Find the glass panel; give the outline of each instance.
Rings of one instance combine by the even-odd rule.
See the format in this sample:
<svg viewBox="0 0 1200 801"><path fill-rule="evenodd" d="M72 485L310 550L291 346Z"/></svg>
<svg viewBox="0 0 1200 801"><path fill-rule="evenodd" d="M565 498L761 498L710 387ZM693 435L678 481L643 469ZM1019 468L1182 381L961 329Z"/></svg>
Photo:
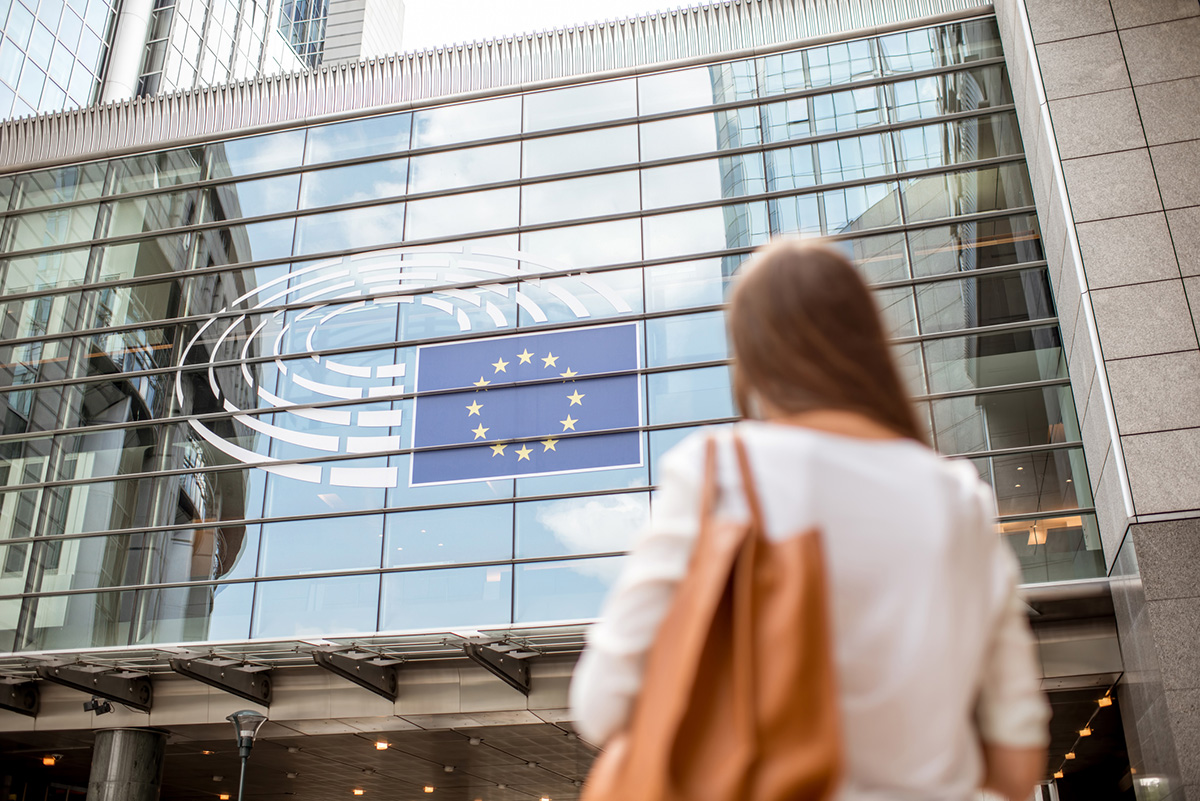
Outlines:
<svg viewBox="0 0 1200 801"><path fill-rule="evenodd" d="M649 423L653 425L727 418L735 415L730 386L729 368L724 366L652 374L648 376L649 406Z"/></svg>
<svg viewBox="0 0 1200 801"><path fill-rule="evenodd" d="M940 66L994 57L1002 55L1000 40L994 19L984 19L885 36L878 39L884 66L885 75L931 69Z"/></svg>
<svg viewBox="0 0 1200 801"><path fill-rule="evenodd" d="M68 166L49 170L29 173L15 177L15 187L12 197L11 207L16 210L66 202L94 199L100 197L107 168L106 161L88 164Z"/></svg>
<svg viewBox="0 0 1200 801"><path fill-rule="evenodd" d="M638 80L640 114L647 115L694 108L754 98L758 95L754 61L748 60L709 66L705 66L641 76Z"/></svg>
<svg viewBox="0 0 1200 801"><path fill-rule="evenodd" d="M306 132L298 130L215 143L206 147L207 178L235 177L255 173L301 166Z"/></svg>
<svg viewBox="0 0 1200 801"><path fill-rule="evenodd" d="M304 209L404 196L406 192L408 176L408 159L399 159L358 164L303 173L299 208Z"/></svg>
<svg viewBox="0 0 1200 801"><path fill-rule="evenodd" d="M903 171L925 169L1002 156L1019 155L1023 152L1015 115L1010 113L979 117L947 123L901 129L892 133L897 149L899 168Z"/></svg>
<svg viewBox="0 0 1200 801"><path fill-rule="evenodd" d="M895 233L831 241L831 246L843 252L858 268L869 283L880 283L908 279L904 238L903 233Z"/></svg>
<svg viewBox="0 0 1200 801"><path fill-rule="evenodd" d="M138 597L141 614L141 625L134 639L134 643L191 642L241 640L250 635L250 610L253 604L254 585L250 583L237 584L140 591Z"/></svg>
<svg viewBox="0 0 1200 801"><path fill-rule="evenodd" d="M1032 205L1034 201L1025 164L1011 164L1003 166L909 179L902 183L903 200L906 216L910 222L935 219Z"/></svg>
<svg viewBox="0 0 1200 801"><path fill-rule="evenodd" d="M299 175L292 174L250 181L220 185L212 188L206 193L209 219L233 219L286 212L296 210L300 179Z"/></svg>
<svg viewBox="0 0 1200 801"><path fill-rule="evenodd" d="M630 125L597 130L530 139L523 142L522 149L523 166L522 175L532 177L593 169L638 162L637 126Z"/></svg>
<svg viewBox="0 0 1200 801"><path fill-rule="evenodd" d="M641 237L638 220L632 219L573 226L521 233L520 238L521 250L535 256L539 263L551 269L570 267L581 267L636 262L642 258Z"/></svg>
<svg viewBox="0 0 1200 801"><path fill-rule="evenodd" d="M520 120L522 100L520 95L489 100L445 106L415 112L413 116L413 139L412 144L413 148L431 147L502 136L520 134Z"/></svg>
<svg viewBox="0 0 1200 801"><path fill-rule="evenodd" d="M908 234L914 275L923 276L959 272L1040 260L1044 258L1036 215L1029 214L988 220L953 223L948 225L911 230Z"/></svg>
<svg viewBox="0 0 1200 801"><path fill-rule="evenodd" d="M122 591L34 598L26 599L23 614L27 620L32 620L31 642L17 645L23 650L57 650L87 647L111 647L129 644L136 592Z"/></svg>
<svg viewBox="0 0 1200 801"><path fill-rule="evenodd" d="M625 172L526 185L522 188L521 207L521 224L534 224L617 214L637 210L639 202L638 176L636 171Z"/></svg>
<svg viewBox="0 0 1200 801"><path fill-rule="evenodd" d="M642 223L647 259L668 258L764 244L769 235L766 203L754 202L644 217Z"/></svg>
<svg viewBox="0 0 1200 801"><path fill-rule="evenodd" d="M1018 515L1076 509L1091 506L1092 502L1086 472L1080 472L1082 451L1078 449L1061 449L1050 451L972 459L984 480L990 480L995 490L1000 515Z"/></svg>
<svg viewBox="0 0 1200 801"><path fill-rule="evenodd" d="M501 144L472 148L466 148L440 153L417 156L411 159L410 192L421 193L514 180L518 179L521 143L511 142Z"/></svg>
<svg viewBox="0 0 1200 801"><path fill-rule="evenodd" d="M405 221L405 205L401 203L389 204L297 217L294 254L301 255L395 243L402 241Z"/></svg>
<svg viewBox="0 0 1200 801"><path fill-rule="evenodd" d="M6 217L3 221L3 231L0 237L0 249L11 252L29 249L59 246L91 240L94 236L99 206L87 205Z"/></svg>
<svg viewBox="0 0 1200 801"><path fill-rule="evenodd" d="M285 257L291 254L296 220L291 218L281 220L211 229L200 232L194 263L197 269L215 265L263 260Z"/></svg>
<svg viewBox="0 0 1200 801"><path fill-rule="evenodd" d="M1080 440L1080 434L1070 387L1060 386L940 399L932 401L932 411L937 447L942 453L955 454L1053 444Z"/></svg>
<svg viewBox="0 0 1200 801"><path fill-rule="evenodd" d="M539 131L573 126L637 116L636 84L633 78L526 94L524 100L524 131Z"/></svg>
<svg viewBox="0 0 1200 801"><path fill-rule="evenodd" d="M754 154L665 166L642 171L642 207L648 209L689 204L760 193L766 191L764 179L762 157Z"/></svg>
<svg viewBox="0 0 1200 801"><path fill-rule="evenodd" d="M719 304L724 301L729 276L740 261L740 257L730 256L723 259L710 259L644 267L647 311L661 311Z"/></svg>
<svg viewBox="0 0 1200 801"><path fill-rule="evenodd" d="M915 336L917 332L912 289L908 287L892 288L874 290L873 294L880 313L886 336L898 338Z"/></svg>
<svg viewBox="0 0 1200 801"><path fill-rule="evenodd" d="M886 85L884 90L888 97L892 120L898 122L1006 105L1014 102L1003 65L997 65L896 82Z"/></svg>
<svg viewBox="0 0 1200 801"><path fill-rule="evenodd" d="M182 192L137 197L106 204L104 208L107 222L103 224L99 236L123 236L189 225L198 221L198 193L194 190Z"/></svg>
<svg viewBox="0 0 1200 801"><path fill-rule="evenodd" d="M385 631L403 631L419 629L431 629L445 631L507 625L512 621L512 565L501 565L438 570L423 570L388 574L383 577L383 596L380 630Z"/></svg>
<svg viewBox="0 0 1200 801"><path fill-rule="evenodd" d="M257 586L251 638L319 637L328 635L376 632L380 579L378 574L327 578L259 582Z"/></svg>
<svg viewBox="0 0 1200 801"><path fill-rule="evenodd" d="M620 572L625 557L607 557L517 565L514 623L586 620L596 619L603 601Z"/></svg>
<svg viewBox="0 0 1200 801"><path fill-rule="evenodd" d="M1021 583L1026 584L1102 577L1107 574L1096 517L1090 514L1038 518L1033 520L1006 521L999 524L998 528L1014 551L1021 566Z"/></svg>
<svg viewBox="0 0 1200 801"><path fill-rule="evenodd" d="M115 174L114 194L169 187L197 181L202 177L203 152L200 148L171 150L140 156L135 156L113 162Z"/></svg>
<svg viewBox="0 0 1200 801"><path fill-rule="evenodd" d="M942 281L917 286L916 291L921 320L922 331L929 333L1049 318L1055 316L1047 272L1043 268L998 275L987 275L955 281Z"/></svg>
<svg viewBox="0 0 1200 801"><path fill-rule="evenodd" d="M513 510L511 504L490 504L477 506L396 513L387 516L387 543L385 547L385 567L413 565L476 562L511 559L513 554Z"/></svg>
<svg viewBox="0 0 1200 801"><path fill-rule="evenodd" d="M724 313L719 311L652 319L646 321L648 366L654 367L726 359L729 354Z"/></svg>
<svg viewBox="0 0 1200 801"><path fill-rule="evenodd" d="M516 504L516 556L520 558L606 553L625 551L631 547L635 535L645 524L649 514L649 496L645 493L638 493L524 503Z"/></svg>
<svg viewBox="0 0 1200 801"><path fill-rule="evenodd" d="M641 157L644 162L753 145L761 143L757 109L750 107L644 123L640 125Z"/></svg>
<svg viewBox="0 0 1200 801"><path fill-rule="evenodd" d="M765 57L764 62L765 94L778 94L810 88L867 79L879 74L871 40L864 39Z"/></svg>
<svg viewBox="0 0 1200 801"><path fill-rule="evenodd" d="M378 516L290 521L262 525L263 541L259 576L291 575L342 570L378 568L381 562L383 531L383 518Z"/></svg>
<svg viewBox="0 0 1200 801"><path fill-rule="evenodd" d="M429 198L409 202L407 226L404 239L411 240L447 237L517 227L517 212L519 205L519 188L507 188Z"/></svg>
<svg viewBox="0 0 1200 801"><path fill-rule="evenodd" d="M0 260L0 292L14 293L82 284L86 271L90 250L86 247L78 249L52 252Z"/></svg>
<svg viewBox="0 0 1200 801"><path fill-rule="evenodd" d="M361 119L309 128L304 163L311 164L401 152L408 149L410 136L411 114L403 113L365 119Z"/></svg>
<svg viewBox="0 0 1200 801"><path fill-rule="evenodd" d="M1056 326L1043 326L1027 330L931 340L923 344L929 371L930 391L936 393L1066 377L1066 366L1059 332Z"/></svg>

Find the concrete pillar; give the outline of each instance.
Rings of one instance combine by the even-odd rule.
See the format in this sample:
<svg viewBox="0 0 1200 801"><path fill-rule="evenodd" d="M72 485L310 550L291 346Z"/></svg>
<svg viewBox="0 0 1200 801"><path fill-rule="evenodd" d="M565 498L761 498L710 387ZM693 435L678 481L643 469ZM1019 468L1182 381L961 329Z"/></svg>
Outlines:
<svg viewBox="0 0 1200 801"><path fill-rule="evenodd" d="M97 731L86 801L158 801L161 788L166 739L165 733L148 729L111 729Z"/></svg>
<svg viewBox="0 0 1200 801"><path fill-rule="evenodd" d="M154 0L123 0L117 18L109 56L100 93L100 103L106 103L128 99L134 96L145 52Z"/></svg>

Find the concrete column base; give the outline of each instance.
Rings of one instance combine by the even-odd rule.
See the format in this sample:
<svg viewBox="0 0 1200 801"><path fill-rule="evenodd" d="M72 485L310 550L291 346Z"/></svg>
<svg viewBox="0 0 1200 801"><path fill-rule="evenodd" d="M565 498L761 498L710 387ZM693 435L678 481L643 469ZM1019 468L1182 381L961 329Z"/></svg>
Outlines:
<svg viewBox="0 0 1200 801"><path fill-rule="evenodd" d="M112 729L97 731L88 786L87 801L158 801L161 788L166 740L165 732L147 729Z"/></svg>

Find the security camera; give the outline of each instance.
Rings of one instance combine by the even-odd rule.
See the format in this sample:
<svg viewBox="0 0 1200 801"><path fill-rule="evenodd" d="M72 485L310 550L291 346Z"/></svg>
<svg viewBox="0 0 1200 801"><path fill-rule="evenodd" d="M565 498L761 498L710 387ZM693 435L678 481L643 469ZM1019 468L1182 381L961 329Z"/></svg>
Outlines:
<svg viewBox="0 0 1200 801"><path fill-rule="evenodd" d="M106 700L97 697L93 697L88 701L83 703L83 708L85 712L94 712L98 715L102 715L113 711L112 704Z"/></svg>

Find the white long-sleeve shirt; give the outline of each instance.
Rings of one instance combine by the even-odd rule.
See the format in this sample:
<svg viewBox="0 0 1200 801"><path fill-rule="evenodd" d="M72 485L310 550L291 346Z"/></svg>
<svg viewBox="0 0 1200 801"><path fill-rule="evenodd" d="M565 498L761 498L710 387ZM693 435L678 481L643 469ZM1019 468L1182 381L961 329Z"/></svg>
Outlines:
<svg viewBox="0 0 1200 801"><path fill-rule="evenodd" d="M846 763L842 800L969 799L983 778L980 741L1015 747L1046 745L1049 707L1039 686L1039 670L1024 607L1016 595L1017 561L994 530L994 497L969 464L947 460L914 441L851 438L788 425L748 421L736 427L745 443L763 506L767 536L778 541L816 526L821 531L827 564ZM697 528L705 442L714 432L698 432L667 453L650 523L638 540L598 622L591 630L570 691L575 725L584 738L600 745L626 725L641 682L644 660L689 561ZM729 430L718 432L719 514L745 520L747 512Z"/></svg>

